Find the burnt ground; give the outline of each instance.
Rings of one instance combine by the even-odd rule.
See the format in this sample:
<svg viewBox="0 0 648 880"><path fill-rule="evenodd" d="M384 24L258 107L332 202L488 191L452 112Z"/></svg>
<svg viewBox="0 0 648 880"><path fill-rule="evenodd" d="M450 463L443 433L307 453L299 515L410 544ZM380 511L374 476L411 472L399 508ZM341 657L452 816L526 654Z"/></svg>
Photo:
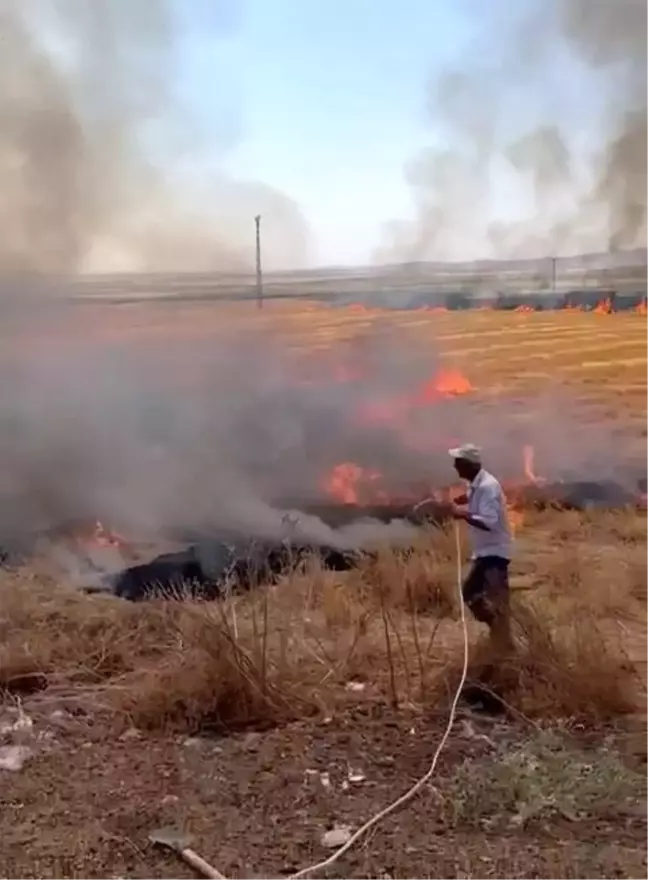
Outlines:
<svg viewBox="0 0 648 880"><path fill-rule="evenodd" d="M160 826L177 825L192 833L196 849L228 877L285 876L329 855L320 837L337 823L356 827L406 789L428 768L445 723L445 715L427 716L375 706L277 729L222 738L150 735L130 728L119 734L93 718L76 718L50 707L32 713L33 727L19 735L34 753L19 771L0 771L1 830L0 877L191 877L193 873L173 855L147 843L147 833ZM464 710L442 755L435 780L410 805L384 821L331 869L330 877L646 877L645 762L646 741L643 723L598 731L571 730L567 741L584 759L585 772L570 782L570 765L532 756L535 741L547 735L526 724L469 715ZM528 754L528 766L509 762L510 756ZM609 791L623 778L622 789Z"/></svg>

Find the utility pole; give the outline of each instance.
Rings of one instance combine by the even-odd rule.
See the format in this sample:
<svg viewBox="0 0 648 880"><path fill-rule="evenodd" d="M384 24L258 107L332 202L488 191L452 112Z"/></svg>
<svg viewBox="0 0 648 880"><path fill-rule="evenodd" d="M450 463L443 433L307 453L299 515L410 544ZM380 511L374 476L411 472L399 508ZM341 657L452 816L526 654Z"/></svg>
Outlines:
<svg viewBox="0 0 648 880"><path fill-rule="evenodd" d="M256 242L256 282L257 304L258 308L262 308L263 302L263 285L261 259L261 235L260 231L261 215L256 215L254 219L255 220Z"/></svg>
<svg viewBox="0 0 648 880"><path fill-rule="evenodd" d="M556 294L556 274L557 258L552 256L551 261L552 270L551 283L551 288L553 293Z"/></svg>

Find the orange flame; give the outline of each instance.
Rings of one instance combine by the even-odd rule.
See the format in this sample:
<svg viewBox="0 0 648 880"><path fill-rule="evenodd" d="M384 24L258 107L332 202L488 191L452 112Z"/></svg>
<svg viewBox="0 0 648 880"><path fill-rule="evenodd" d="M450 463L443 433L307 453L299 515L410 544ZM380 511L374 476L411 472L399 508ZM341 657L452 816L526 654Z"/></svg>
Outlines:
<svg viewBox="0 0 648 880"><path fill-rule="evenodd" d="M612 314L612 302L609 297L599 302L593 310L594 314L603 314L607 315Z"/></svg>
<svg viewBox="0 0 648 880"><path fill-rule="evenodd" d="M358 416L361 423L368 424L390 424L406 422L411 410L432 405L441 398L450 398L467 394L474 390L468 378L459 371L454 369L440 372L422 384L420 388L412 394L403 394L376 401L371 401L361 406Z"/></svg>
<svg viewBox="0 0 648 880"><path fill-rule="evenodd" d="M323 488L335 499L345 504L360 504L365 482L372 483L382 478L379 472L367 470L353 462L344 462L335 466L323 483Z"/></svg>
<svg viewBox="0 0 648 880"><path fill-rule="evenodd" d="M90 537L90 541L94 542L96 545L104 547L121 547L127 544L124 538L114 532L97 520L95 524L94 530Z"/></svg>
<svg viewBox="0 0 648 880"><path fill-rule="evenodd" d="M522 527L524 520L524 513L520 509L515 507L511 502L507 502L507 514L509 526L512 535L515 536L516 532Z"/></svg>
<svg viewBox="0 0 648 880"><path fill-rule="evenodd" d="M644 315L644 316L648 315L648 303L646 298L636 305L634 310L637 314Z"/></svg>
<svg viewBox="0 0 648 880"><path fill-rule="evenodd" d="M535 452L533 446L529 444L525 444L522 451L523 457L523 472L526 479L533 484L537 483L537 478L534 471L534 458Z"/></svg>
<svg viewBox="0 0 648 880"><path fill-rule="evenodd" d="M90 553L94 550L107 548L116 549L123 558L130 559L135 558L135 550L132 544L123 537L105 525L101 521L97 520L93 522L79 523L68 535L68 539L74 542L82 552Z"/></svg>
<svg viewBox="0 0 648 880"><path fill-rule="evenodd" d="M460 396L471 392L473 388L469 380L458 370L442 371L435 377L424 385L420 392L419 397L425 402L430 402L430 391L434 391L437 395L450 396Z"/></svg>
<svg viewBox="0 0 648 880"><path fill-rule="evenodd" d="M345 462L336 465L322 483L322 488L336 501L346 504L361 504L365 503L386 504L396 500L414 503L421 498L421 492L415 491L392 497L380 487L382 476L380 472L367 469L353 462ZM520 490L523 484L513 483L506 488L506 503L509 526L513 535L523 527L525 517L522 507L524 497ZM423 494L441 504L454 501L465 492L465 487L454 484L434 489L424 486ZM534 465L534 447L527 443L522 451L524 477L527 482L539 486L546 482L544 478L536 475Z"/></svg>
<svg viewBox="0 0 648 880"><path fill-rule="evenodd" d="M536 311L534 307L529 305L522 304L515 308L514 312L525 313L530 313Z"/></svg>

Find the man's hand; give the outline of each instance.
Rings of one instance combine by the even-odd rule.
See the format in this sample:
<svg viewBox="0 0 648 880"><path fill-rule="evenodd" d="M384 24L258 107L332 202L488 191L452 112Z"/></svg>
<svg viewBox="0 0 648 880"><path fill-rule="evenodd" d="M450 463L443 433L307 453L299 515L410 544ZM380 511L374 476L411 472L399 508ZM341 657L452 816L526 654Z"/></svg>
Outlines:
<svg viewBox="0 0 648 880"><path fill-rule="evenodd" d="M450 505L450 514L454 520L462 520L466 522L470 525L482 531L490 532L490 529L481 519L471 515L466 507L454 503Z"/></svg>

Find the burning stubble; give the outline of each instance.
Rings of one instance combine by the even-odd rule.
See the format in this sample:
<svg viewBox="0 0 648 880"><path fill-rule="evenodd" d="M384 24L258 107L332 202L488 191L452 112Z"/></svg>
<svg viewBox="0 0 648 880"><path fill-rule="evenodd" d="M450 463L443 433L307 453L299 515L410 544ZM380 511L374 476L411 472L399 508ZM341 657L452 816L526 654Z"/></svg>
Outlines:
<svg viewBox="0 0 648 880"><path fill-rule="evenodd" d="M644 247L646 235L646 4L641 0L550 0L546 2L527 1L514 9L507 3L502 15L498 3L471 7L484 28L453 70L446 71L430 88L430 112L448 147L427 149L406 166L406 176L415 201L416 220L387 227L383 246L376 252L376 260L462 259L535 257ZM513 203L521 206L515 219L502 219ZM506 190L494 186L494 179L505 182Z"/></svg>
<svg viewBox="0 0 648 880"><path fill-rule="evenodd" d="M67 306L37 339L31 323L0 385L2 484L0 488L0 535L33 534L76 520L100 520L131 537L146 539L231 533L277 541L288 538L342 548L412 538L412 528L403 523L358 522L335 530L305 510L319 501L418 500L431 489L454 481L447 448L468 438L486 448L488 465L504 478L525 480L524 444L532 443L537 454L533 466L541 477L625 478L613 426L599 426L596 432L583 432L577 404L557 392L528 400L499 400L474 377L442 368L428 340L418 347L387 327L365 328L358 339L336 349L335 370L325 354L290 347L275 324L227 315L228 332L203 339L197 331L189 340L172 314L173 332L157 335L142 330L136 341L100 338L78 317L101 307Z"/></svg>
<svg viewBox="0 0 648 880"><path fill-rule="evenodd" d="M264 256L267 267L299 267L307 263L309 229L293 200L260 182L231 180L213 165L213 153L222 145L210 143L201 153L198 125L187 108L179 103L173 87L184 30L173 6L161 0L137 3L122 0L3 0L0 9L0 216L3 232L0 248L0 272L71 273L98 268L105 271L234 270L251 269L249 218L260 211L269 222ZM230 0L217 0L210 9L214 53L218 52ZM224 145L234 137L234 132L224 132Z"/></svg>

